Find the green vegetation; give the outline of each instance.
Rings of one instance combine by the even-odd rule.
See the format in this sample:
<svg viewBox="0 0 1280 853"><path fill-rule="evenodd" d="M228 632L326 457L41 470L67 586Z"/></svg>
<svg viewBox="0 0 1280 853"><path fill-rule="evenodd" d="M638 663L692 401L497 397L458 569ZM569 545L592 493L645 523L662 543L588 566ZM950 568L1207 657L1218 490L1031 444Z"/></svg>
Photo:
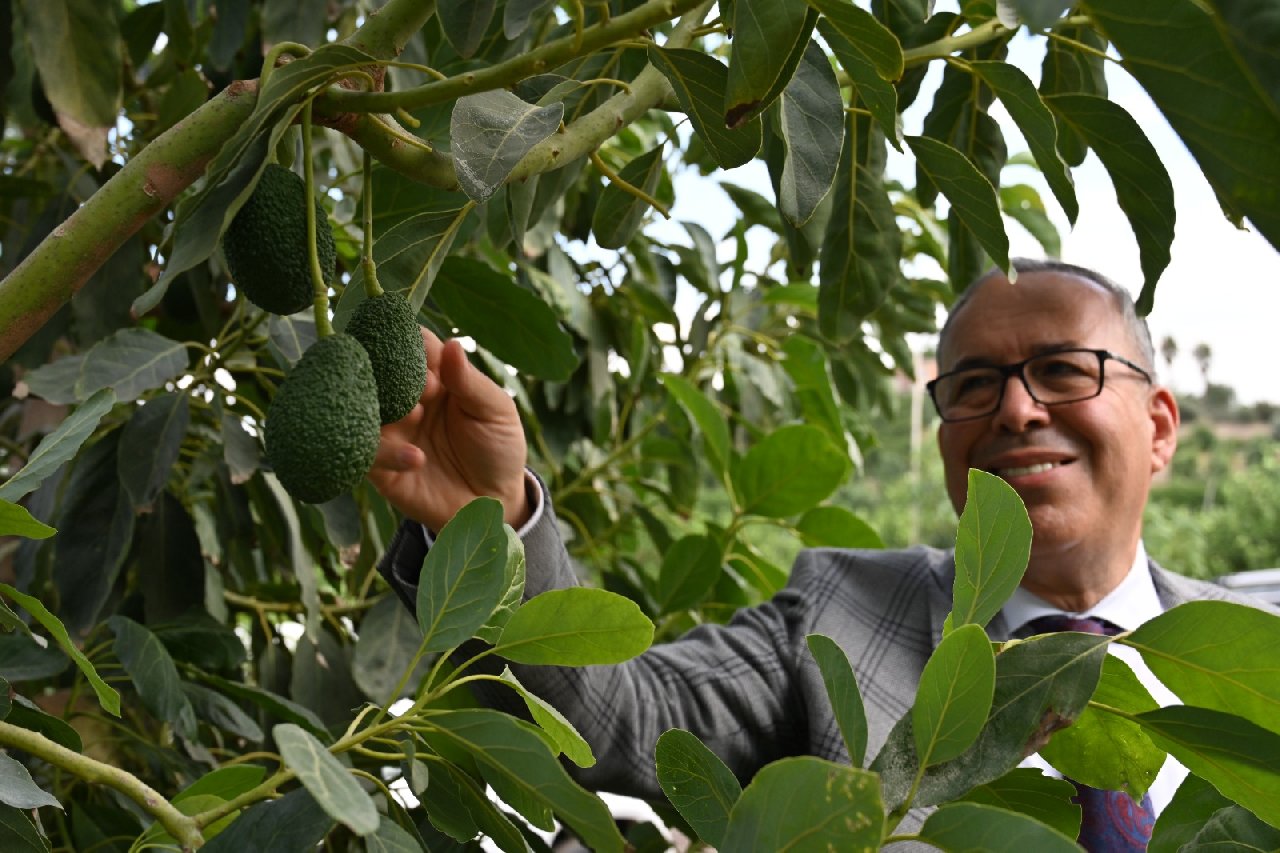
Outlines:
<svg viewBox="0 0 1280 853"><path fill-rule="evenodd" d="M400 292L386 292L360 302L344 332L359 341L368 352L376 382L381 423L386 424L400 420L412 410L420 398L426 381L427 367L423 342L414 310Z"/></svg>
<svg viewBox="0 0 1280 853"><path fill-rule="evenodd" d="M283 487L297 499L307 503L324 503L358 486L373 464L380 436L377 397L373 372L367 353L358 341L347 335L339 334L324 338L309 348L281 385L267 413L265 428L265 451Z"/></svg>
<svg viewBox="0 0 1280 853"><path fill-rule="evenodd" d="M286 315L301 311L313 304L314 292L308 249L306 218L306 188L302 177L279 164L268 163L253 191L231 221L222 239L222 249L232 280L254 304L269 312ZM336 266L335 242L323 207L318 200L312 200L316 210L316 250L322 275L326 283L334 279Z"/></svg>

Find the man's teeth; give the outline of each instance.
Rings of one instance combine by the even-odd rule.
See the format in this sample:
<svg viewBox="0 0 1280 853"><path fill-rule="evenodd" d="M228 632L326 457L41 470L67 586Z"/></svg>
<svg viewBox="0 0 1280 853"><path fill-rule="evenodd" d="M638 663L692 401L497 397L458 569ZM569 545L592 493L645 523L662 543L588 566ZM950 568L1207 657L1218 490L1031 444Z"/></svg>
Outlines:
<svg viewBox="0 0 1280 853"><path fill-rule="evenodd" d="M1047 462L1025 466L1004 468L999 470L999 474L1003 477L1015 477L1044 472L1058 466L1059 463Z"/></svg>

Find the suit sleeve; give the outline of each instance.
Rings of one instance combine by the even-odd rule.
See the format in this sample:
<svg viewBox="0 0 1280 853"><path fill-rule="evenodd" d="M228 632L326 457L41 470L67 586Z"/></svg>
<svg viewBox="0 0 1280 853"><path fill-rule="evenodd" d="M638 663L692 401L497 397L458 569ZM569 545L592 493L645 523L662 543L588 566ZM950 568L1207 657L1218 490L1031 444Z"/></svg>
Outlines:
<svg viewBox="0 0 1280 853"><path fill-rule="evenodd" d="M649 798L662 797L654 772L654 744L664 731L677 727L695 732L745 783L764 763L804 751L806 715L795 688L799 655L803 651L808 609L800 594L789 588L761 606L740 611L728 625L702 625L675 642L657 645L638 657L620 665L571 668L511 664L520 682L554 706L575 726L591 746L597 762L592 768L569 768L583 785L596 789ZM544 486L539 482L544 512L522 536L526 552L526 599L547 590L577 585L576 575L555 523ZM420 525L402 525L378 568L412 610L427 542ZM484 704L524 716L523 703L507 688L482 681L475 691Z"/></svg>

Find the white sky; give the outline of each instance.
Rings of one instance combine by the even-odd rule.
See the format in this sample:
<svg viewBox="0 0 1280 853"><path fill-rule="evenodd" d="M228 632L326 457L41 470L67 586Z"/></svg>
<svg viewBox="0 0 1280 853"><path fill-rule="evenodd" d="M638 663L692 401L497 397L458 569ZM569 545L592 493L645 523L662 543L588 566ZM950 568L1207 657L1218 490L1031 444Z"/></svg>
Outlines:
<svg viewBox="0 0 1280 853"><path fill-rule="evenodd" d="M1197 164L1143 90L1122 68L1108 62L1110 98L1125 107L1145 131L1173 180L1176 209L1176 227L1171 260L1158 285L1154 309L1148 319L1156 345L1168 334L1176 340L1180 351L1171 373L1160 360L1162 379L1180 392L1199 393L1204 386L1192 349L1202 341L1212 348L1210 380L1234 387L1241 402L1280 401L1280 380L1263 342L1280 333L1280 254L1256 232L1237 230L1224 216ZM1067 220L1037 172L1024 168L1020 177L1038 188L1063 237L1062 259L1095 269L1132 289L1135 299L1143 285L1138 250L1130 225L1117 205L1110 178L1093 153L1073 172L1080 213L1074 230L1068 230ZM658 238L687 242L678 220L699 221L717 238L728 230L738 211L723 193L711 189L709 184L722 180L749 187L771 198L772 194L762 162L754 161L744 167L704 178L686 171L676 178L676 201L670 222L655 225ZM1010 60L1038 82L1045 40L1023 34L1013 41ZM1011 253L1036 258L1043 251L1019 226L1010 224ZM931 101L929 83L904 120L908 134L918 132L924 109ZM1005 126L1010 155L1027 147L997 104L992 113ZM726 260L732 248L724 245L720 260Z"/></svg>

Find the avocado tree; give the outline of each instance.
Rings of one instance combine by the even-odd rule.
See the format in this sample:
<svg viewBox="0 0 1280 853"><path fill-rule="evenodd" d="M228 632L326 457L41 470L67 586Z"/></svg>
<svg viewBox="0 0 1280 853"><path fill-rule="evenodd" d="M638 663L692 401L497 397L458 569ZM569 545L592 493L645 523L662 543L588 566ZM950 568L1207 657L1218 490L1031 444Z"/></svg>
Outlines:
<svg viewBox="0 0 1280 853"><path fill-rule="evenodd" d="M1280 19L1264 0L967 1L935 15L926 0L504 0L2 1L0 85L5 94L0 179L0 442L2 446L0 606L0 833L6 850L248 849L473 850L482 835L503 850L538 849L556 819L597 850L624 846L604 805L564 770L595 760L569 722L510 677L475 665L483 658L572 666L619 662L702 621L721 620L780 589L787 571L752 543L756 528L783 528L803 545L875 546L875 532L828 498L854 467L892 372L912 370L906 335L933 330L937 308L988 264L1008 268L1008 221L1053 244L1046 203L1077 219L1071 172L1092 149L1109 172L1142 256L1142 310L1150 310L1173 236L1173 185L1139 125L1107 95L1103 67L1118 62L1146 88L1196 158L1229 217L1280 245L1280 117ZM1167 751L1194 771L1157 834L1165 850L1227 838L1275 846L1280 817L1280 685L1268 663L1280 638L1274 617L1234 607L1180 609L1127 638L1188 706L1160 712L1103 653L1109 639L1058 635L994 650L977 627L1018 580L1029 535L1015 497L975 474L971 502L1011 543L993 554L976 517L960 523L967 582L926 686L977 685L960 700L921 699L876 758L859 742L857 687L841 651L815 635L810 648L829 680L853 766L799 759L768 767L743 789L691 735L670 732L655 757L675 823L726 851L759 843L876 848L910 806L945 804L920 832L941 849L967 849L986 832L1071 849L1070 793L1012 769L1047 719L1074 721L1045 751L1070 776L1140 794ZM385 292L442 335L467 337L475 361L514 395L574 554L595 586L522 601L523 552L493 501L477 501L440 533L411 618L373 570L398 520L366 483L337 494L298 494L264 450L272 404L316 341L350 331L363 305ZM679 173L729 197L740 213L723 235L690 222L660 238L650 224L669 217ZM291 315L245 297L273 253L306 269L313 303ZM303 181L302 207L233 227L265 177L283 168ZM477 678L505 680L526 716L473 707L464 686ZM1026 32L1044 46L1034 69L1006 62L1009 40ZM1012 158L991 109L998 99L1030 149ZM758 160L772 187L765 195L735 183L733 170ZM777 790L806 791L805 807L777 815ZM347 451L310 450L315 466L352 463ZM890 148L915 168L911 180L886 171ZM1107 767L1077 768L1074 755L1116 754ZM335 404L369 374L324 387ZM1024 182L1027 167L1039 169L1051 201ZM260 240L247 265L236 259L243 240ZM920 100L923 122L901 119Z"/></svg>

